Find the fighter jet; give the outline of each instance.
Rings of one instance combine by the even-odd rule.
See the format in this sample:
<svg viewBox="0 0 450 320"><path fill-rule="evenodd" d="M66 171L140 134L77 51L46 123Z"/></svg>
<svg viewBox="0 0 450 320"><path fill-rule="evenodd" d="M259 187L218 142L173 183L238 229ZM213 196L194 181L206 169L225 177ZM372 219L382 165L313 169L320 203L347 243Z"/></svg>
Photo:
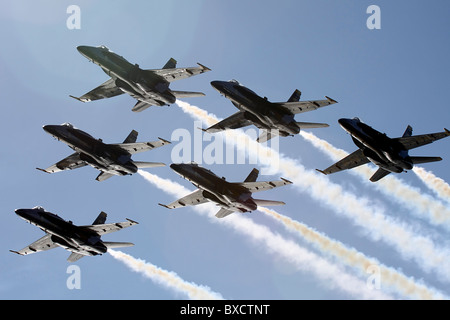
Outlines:
<svg viewBox="0 0 450 320"><path fill-rule="evenodd" d="M87 133L81 130L76 128L70 123L65 123L61 125L46 125L42 128L55 138L65 143L76 152L46 169L36 169L49 173L53 173L65 170L71 170L89 165L101 171L95 180L103 181L115 175L121 176L136 173L139 168L147 168L165 166L165 163L153 162L146 162L132 161L130 156L136 153L154 149L170 143L170 142L161 138L157 141L136 143L138 133L133 129L123 143L115 144L104 144L101 139L96 139Z"/></svg>
<svg viewBox="0 0 450 320"><path fill-rule="evenodd" d="M127 221L118 223L105 224L107 213L101 212L92 225L80 226L76 226L70 221L66 221L57 215L47 211L41 207L35 207L31 209L18 209L14 212L20 217L31 224L35 225L46 233L43 237L19 251L9 250L20 255L26 255L51 249L61 247L72 252L67 261L74 262L85 256L92 256L104 254L108 249L133 246L133 243L123 242L108 242L100 240L102 235L117 231L137 224L138 223L127 218Z"/></svg>
<svg viewBox="0 0 450 320"><path fill-rule="evenodd" d="M436 133L412 136L412 127L408 126L402 137L396 138L390 138L385 134L383 134L364 123L359 118L347 119L338 119L339 124L348 132L359 149L328 168L324 170L317 170L322 173L329 174L347 169L351 169L371 162L380 167L370 179L370 181L374 182L378 181L390 173L400 173L407 170L411 170L415 164L441 161L442 157L427 157L409 156L408 151L446 137L450 135L450 131L444 128L445 132Z"/></svg>
<svg viewBox="0 0 450 320"><path fill-rule="evenodd" d="M324 100L308 101L300 101L301 92L296 89L287 102L269 102L266 97L262 98L252 91L235 80L229 81L214 81L210 83L214 88L231 101L240 111L210 127L202 130L206 132L213 133L228 129L233 129L254 125L264 131L257 140L259 142L265 142L277 135L285 137L291 135L299 134L300 129L328 127L328 124L320 123L296 122L294 118L295 114L311 111L338 102L328 97Z"/></svg>
<svg viewBox="0 0 450 320"><path fill-rule="evenodd" d="M244 182L235 182L237 183L228 182L223 178L219 177L209 170L200 166L194 162L189 164L171 164L170 167L177 173L189 181L199 189L188 195L168 205L158 204L170 209L205 203L209 201L214 203L221 208L215 216L218 218L222 218L234 212L249 212L257 209L257 206L271 206L284 205L285 203L280 201L262 200L252 198L252 193L267 190L293 183L281 177L281 181L267 181L256 182L259 172L257 169L253 169Z"/></svg>
<svg viewBox="0 0 450 320"><path fill-rule="evenodd" d="M173 91L168 88L172 81L183 79L209 71L210 69L198 63L199 67L180 68L176 68L177 61L171 57L162 69L153 69L145 70L140 68L138 64L131 64L127 60L108 49L107 47L102 45L98 47L84 46L78 46L77 50L89 60L101 67L104 72L111 78L96 88L80 97L71 97L83 102L85 102L112 97L126 93L138 100L132 111L139 112L144 110L152 105L161 106L173 104L177 98L183 98L204 96L204 93L199 92Z"/></svg>

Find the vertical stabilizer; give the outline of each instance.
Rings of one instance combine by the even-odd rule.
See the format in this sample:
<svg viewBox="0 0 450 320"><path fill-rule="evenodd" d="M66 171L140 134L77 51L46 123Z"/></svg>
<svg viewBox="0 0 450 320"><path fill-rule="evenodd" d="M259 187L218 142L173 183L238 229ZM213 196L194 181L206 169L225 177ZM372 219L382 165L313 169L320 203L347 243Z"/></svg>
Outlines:
<svg viewBox="0 0 450 320"><path fill-rule="evenodd" d="M166 64L164 65L163 69L171 69L176 68L177 61L173 58L170 58Z"/></svg>
<svg viewBox="0 0 450 320"><path fill-rule="evenodd" d="M250 173L246 179L245 178L245 182L256 182L257 179L259 174L259 170L255 168L250 172Z"/></svg>
<svg viewBox="0 0 450 320"><path fill-rule="evenodd" d="M409 125L408 125L402 137L408 137L412 136L412 132L413 130L411 126Z"/></svg>
<svg viewBox="0 0 450 320"><path fill-rule="evenodd" d="M300 99L301 95L301 91L300 91L297 89L296 89L287 102L298 102Z"/></svg>
<svg viewBox="0 0 450 320"><path fill-rule="evenodd" d="M133 129L124 141L123 143L135 143L137 140L138 132L134 130Z"/></svg>
<svg viewBox="0 0 450 320"><path fill-rule="evenodd" d="M93 225L104 224L105 224L107 216L107 214L106 213L102 211L99 215L95 220L93 223Z"/></svg>

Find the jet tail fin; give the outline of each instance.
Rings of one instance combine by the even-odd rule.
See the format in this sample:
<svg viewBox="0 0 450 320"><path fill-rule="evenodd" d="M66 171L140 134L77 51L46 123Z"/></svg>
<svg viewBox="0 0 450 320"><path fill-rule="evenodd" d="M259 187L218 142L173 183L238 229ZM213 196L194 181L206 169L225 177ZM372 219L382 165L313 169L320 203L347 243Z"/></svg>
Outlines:
<svg viewBox="0 0 450 320"><path fill-rule="evenodd" d="M373 175L370 179L371 182L376 182L383 178L389 174L390 174L390 172L381 168L379 168Z"/></svg>
<svg viewBox="0 0 450 320"><path fill-rule="evenodd" d="M161 167L166 165L165 163L155 162L149 162L133 161L133 162L139 169L146 168Z"/></svg>
<svg viewBox="0 0 450 320"><path fill-rule="evenodd" d="M301 93L302 92L297 89L296 89L287 102L296 102L300 101Z"/></svg>
<svg viewBox="0 0 450 320"><path fill-rule="evenodd" d="M412 132L413 130L411 126L409 125L408 125L402 137L408 137L412 136Z"/></svg>
<svg viewBox="0 0 450 320"><path fill-rule="evenodd" d="M253 199L254 202L259 206L278 206L285 205L285 202L281 201L266 200L260 199Z"/></svg>
<svg viewBox="0 0 450 320"><path fill-rule="evenodd" d="M75 262L84 257L84 255L77 253L74 252L68 257L67 261L72 263Z"/></svg>
<svg viewBox="0 0 450 320"><path fill-rule="evenodd" d="M102 211L94 221L92 224L95 225L101 224L105 224L107 216L107 214L106 213Z"/></svg>
<svg viewBox="0 0 450 320"><path fill-rule="evenodd" d="M221 209L217 212L215 216L218 218L223 218L233 213L233 211L222 208L223 209Z"/></svg>
<svg viewBox="0 0 450 320"><path fill-rule="evenodd" d="M414 165L415 164L419 164L433 162L441 161L443 159L440 157L410 157Z"/></svg>
<svg viewBox="0 0 450 320"><path fill-rule="evenodd" d="M257 179L259 174L259 170L255 168L254 168L247 177L244 182L256 182Z"/></svg>
<svg viewBox="0 0 450 320"><path fill-rule="evenodd" d="M134 106L132 109L133 112L140 112L146 109L152 105L142 101L138 101Z"/></svg>
<svg viewBox="0 0 450 320"><path fill-rule="evenodd" d="M137 140L138 132L134 130L133 129L124 141L123 143L135 143Z"/></svg>
<svg viewBox="0 0 450 320"><path fill-rule="evenodd" d="M173 58L170 58L167 62L163 67L162 69L171 69L176 68L177 61Z"/></svg>

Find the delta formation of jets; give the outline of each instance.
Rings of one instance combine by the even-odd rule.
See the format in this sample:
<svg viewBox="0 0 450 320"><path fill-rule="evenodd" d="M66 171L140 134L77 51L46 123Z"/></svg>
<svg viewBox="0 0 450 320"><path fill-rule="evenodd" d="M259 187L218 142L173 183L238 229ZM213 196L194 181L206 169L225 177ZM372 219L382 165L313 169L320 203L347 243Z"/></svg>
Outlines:
<svg viewBox="0 0 450 320"><path fill-rule="evenodd" d="M209 72L210 68L198 63L198 67L176 68L177 61L172 58L160 69L141 69L138 64L133 64L104 46L96 47L80 46L76 49L86 58L101 68L111 78L80 97L70 96L82 102L109 98L126 93L137 100L131 111L140 112L149 107L171 105L179 98L198 97L205 95L201 92L175 91L169 88L170 82ZM298 134L303 129L329 127L324 123L297 122L294 118L296 114L310 111L337 103L334 99L326 97L322 100L300 101L301 92L296 89L286 102L271 102L235 80L211 82L212 87L229 100L239 111L203 131L211 133L254 125L263 132L256 141L265 142L277 135L284 137ZM136 142L138 134L134 129L122 143L107 144L68 123L60 125L45 125L43 129L59 141L63 142L76 152L47 168L39 170L49 173L75 169L89 165L101 171L95 180L102 181L116 175L120 176L135 174L138 169L165 166L163 162L145 162L131 160L132 155L170 144L166 139L147 142ZM440 157L409 156L408 151L446 137L450 135L450 131L446 129L442 132L413 136L409 125L401 138L390 138L364 123L358 118L337 120L342 128L348 132L358 149L343 159L323 170L316 169L326 175L372 162L379 168L369 180L376 182L390 173L400 173L412 169L415 164L440 161ZM106 224L106 213L101 212L92 225L78 226L39 206L31 209L18 209L14 212L21 218L43 230L44 236L21 250L12 252L24 255L61 247L71 252L68 261L73 262L83 257L103 254L110 248L133 246L132 243L102 241L100 236L135 225L135 221L129 219L125 222ZM243 182L229 182L195 163L185 164L170 164L171 169L192 183L198 189L182 198L163 206L170 209L212 202L220 208L215 217L222 218L234 212L244 213L256 210L258 206L285 205L282 201L256 199L252 197L253 193L291 184L290 180L256 181L259 173L255 167Z"/></svg>

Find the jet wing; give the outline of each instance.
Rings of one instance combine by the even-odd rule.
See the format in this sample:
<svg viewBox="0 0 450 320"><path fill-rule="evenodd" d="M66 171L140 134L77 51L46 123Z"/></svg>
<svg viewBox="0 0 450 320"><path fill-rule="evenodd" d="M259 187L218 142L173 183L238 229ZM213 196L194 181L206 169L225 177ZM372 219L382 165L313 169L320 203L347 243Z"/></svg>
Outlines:
<svg viewBox="0 0 450 320"><path fill-rule="evenodd" d="M325 97L328 99L324 100L302 101L295 102L291 102L273 103L283 108L292 114L296 114L310 111L333 104L337 103L338 102L328 97Z"/></svg>
<svg viewBox="0 0 450 320"><path fill-rule="evenodd" d="M70 96L73 98L80 101L85 102L107 98L113 97L124 93L120 88L116 86L115 81L113 78L111 78L99 86L87 93L80 97L78 97Z"/></svg>
<svg viewBox="0 0 450 320"><path fill-rule="evenodd" d="M246 188L251 193L268 190L290 184L292 184L292 182L288 180L281 178L283 180L279 181L267 181L251 182L233 183L234 185L238 185Z"/></svg>
<svg viewBox="0 0 450 320"><path fill-rule="evenodd" d="M126 220L128 221L118 223L102 224L91 225L78 227L87 230L93 231L99 235L101 236L102 235L118 231L125 228L132 226L139 223L129 219Z"/></svg>
<svg viewBox="0 0 450 320"><path fill-rule="evenodd" d="M65 170L70 170L86 166L86 162L80 159L80 154L76 152L71 155L67 157L55 164L51 166L46 169L42 169L38 168L36 169L49 173L53 173Z"/></svg>
<svg viewBox="0 0 450 320"><path fill-rule="evenodd" d="M117 146L126 151L130 154L133 154L150 150L160 147L167 144L169 144L172 142L163 139L161 138L160 137L158 141L149 142L133 143L111 144Z"/></svg>
<svg viewBox="0 0 450 320"><path fill-rule="evenodd" d="M349 169L366 164L370 162L364 155L362 150L358 148L358 150L349 155L338 162L336 163L324 170L317 170L320 172L324 174L330 174L344 170Z"/></svg>
<svg viewBox="0 0 450 320"><path fill-rule="evenodd" d="M197 189L197 190L191 193L186 196L175 201L167 205L159 204L169 209L170 209L181 208L179 207L189 206L201 204L208 202L208 201L203 195L203 190L199 189Z"/></svg>
<svg viewBox="0 0 450 320"><path fill-rule="evenodd" d="M406 150L408 150L416 148L424 145L429 144L437 140L439 140L448 136L450 136L450 131L449 132L446 128L444 132L436 133L421 135L397 138L392 140L396 140L405 147Z"/></svg>
<svg viewBox="0 0 450 320"><path fill-rule="evenodd" d="M11 250L9 251L22 255L26 255L38 252L44 251L58 247L58 245L54 243L51 239L51 234L46 234L46 235L24 248L19 251L15 251Z"/></svg>
<svg viewBox="0 0 450 320"><path fill-rule="evenodd" d="M171 68L151 70L146 70L152 72L162 77L167 81L170 82L191 77L192 76L204 73L205 72L210 71L210 69L198 63L199 67L181 68Z"/></svg>
<svg viewBox="0 0 450 320"><path fill-rule="evenodd" d="M253 123L245 118L244 116L244 112L240 111L238 111L238 112L208 128L209 129L202 130L209 133L213 133L225 130L226 129L235 129L247 126L254 124Z"/></svg>

